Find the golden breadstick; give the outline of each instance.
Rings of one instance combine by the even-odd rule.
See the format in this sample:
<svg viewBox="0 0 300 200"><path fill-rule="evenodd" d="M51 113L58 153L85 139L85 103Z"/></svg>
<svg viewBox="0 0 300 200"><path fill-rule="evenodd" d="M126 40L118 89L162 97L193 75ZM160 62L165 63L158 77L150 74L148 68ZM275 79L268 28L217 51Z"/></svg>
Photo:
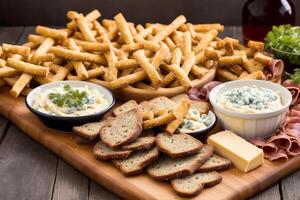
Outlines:
<svg viewBox="0 0 300 200"><path fill-rule="evenodd" d="M204 32L212 30L218 30L216 31L220 32L224 31L224 26L220 24L216 23L217 24L198 24L194 25L194 27L195 31L200 32Z"/></svg>
<svg viewBox="0 0 300 200"><path fill-rule="evenodd" d="M134 87L147 90L154 90L156 89L151 86L142 82L137 82L139 83L135 83L134 86Z"/></svg>
<svg viewBox="0 0 300 200"><path fill-rule="evenodd" d="M143 49L144 47L145 46L141 43L132 43L134 44L130 44L122 45L122 50L128 52L132 52L136 51L140 49Z"/></svg>
<svg viewBox="0 0 300 200"><path fill-rule="evenodd" d="M174 43L170 37L166 37L164 40L164 41L170 50L172 50L176 48L176 44Z"/></svg>
<svg viewBox="0 0 300 200"><path fill-rule="evenodd" d="M204 62L205 61L209 59L209 58L205 56L205 51L201 51L201 52L195 55L195 64L199 64Z"/></svg>
<svg viewBox="0 0 300 200"><path fill-rule="evenodd" d="M2 47L3 52L8 53L14 54L18 54L24 56L29 56L30 52L30 48L25 46L16 45L12 45L4 43L3 42Z"/></svg>
<svg viewBox="0 0 300 200"><path fill-rule="evenodd" d="M182 15L181 15L175 19L172 23L165 27L160 31L156 34L152 40L154 42L159 42L163 40L172 33L176 30L182 25L186 22L186 18Z"/></svg>
<svg viewBox="0 0 300 200"><path fill-rule="evenodd" d="M18 79L10 91L10 93L13 97L17 98L23 89L29 84L33 77L32 76L32 75L25 73L23 73Z"/></svg>
<svg viewBox="0 0 300 200"><path fill-rule="evenodd" d="M191 23L187 23L186 25L187 29L187 31L189 31L191 37L194 38L195 38L196 34L195 30L192 24Z"/></svg>
<svg viewBox="0 0 300 200"><path fill-rule="evenodd" d="M128 24L125 19L123 15L120 13L118 14L114 17L116 24L118 28L121 33L121 36L124 40L126 44L132 44L134 43L133 38L131 34L130 30L128 26Z"/></svg>
<svg viewBox="0 0 300 200"><path fill-rule="evenodd" d="M30 62L35 63L35 64L39 62L40 61L36 60L36 57L38 57L47 53L52 46L53 46L55 42L53 38L46 38L40 45L36 51L33 55L30 60Z"/></svg>
<svg viewBox="0 0 300 200"><path fill-rule="evenodd" d="M165 60L165 56L169 53L168 49L166 45L162 45L158 51L157 51L153 57L151 64L153 65L155 69L159 69L159 67L163 62Z"/></svg>
<svg viewBox="0 0 300 200"><path fill-rule="evenodd" d="M171 63L174 65L180 66L181 61L182 57L182 53L180 49L181 48L177 48L173 50L172 54L172 58ZM171 83L175 78L175 74L171 72L165 76L162 81L161 86L161 87L165 87Z"/></svg>
<svg viewBox="0 0 300 200"><path fill-rule="evenodd" d="M214 48L208 47L207 47L204 52L204 54L207 58L208 59L218 59L220 56L217 50L212 49Z"/></svg>
<svg viewBox="0 0 300 200"><path fill-rule="evenodd" d="M101 67L93 69L87 71L89 79L94 78L95 78L104 74L104 69ZM78 76L74 76L70 74L68 74L67 79L70 80L84 80L86 79Z"/></svg>
<svg viewBox="0 0 300 200"><path fill-rule="evenodd" d="M9 77L14 76L18 74L18 71L16 69L9 67L1 67L0 70L0 77Z"/></svg>
<svg viewBox="0 0 300 200"><path fill-rule="evenodd" d="M86 43L82 44L83 49L87 51L100 52L106 52L110 50L109 47L110 46L106 43L102 43L90 42L84 42Z"/></svg>
<svg viewBox="0 0 300 200"><path fill-rule="evenodd" d="M196 53L198 53L206 48L213 39L217 36L218 32L219 31L213 30L210 31L205 34L197 45L197 46L193 48L193 51Z"/></svg>
<svg viewBox="0 0 300 200"><path fill-rule="evenodd" d="M48 54L37 55L34 57L34 61L38 63L39 62L48 62L53 60L54 58L54 54L46 53Z"/></svg>
<svg viewBox="0 0 300 200"><path fill-rule="evenodd" d="M224 79L231 81L236 80L238 79L238 75L237 77L236 75L232 73L227 70L220 68L217 69L217 74L223 78L226 78Z"/></svg>
<svg viewBox="0 0 300 200"><path fill-rule="evenodd" d="M106 33L102 35L103 42L108 44L110 48L110 51L105 52L104 55L108 63L108 67L107 71L105 75L105 80L108 81L112 81L117 79L118 75L118 70L115 65L117 61L117 58L113 50L111 49L113 48L109 39Z"/></svg>
<svg viewBox="0 0 300 200"><path fill-rule="evenodd" d="M46 77L49 72L49 69L45 67L28 63L15 59L11 58L10 57L7 61L7 65L10 67L17 69L19 71L21 71L29 74L38 76L42 76Z"/></svg>
<svg viewBox="0 0 300 200"><path fill-rule="evenodd" d="M253 41L250 40L247 44L248 47L254 49L258 51L263 51L264 49L264 43L263 42Z"/></svg>
<svg viewBox="0 0 300 200"><path fill-rule="evenodd" d="M51 47L49 51L49 53L53 53L57 56L67 59L78 61L96 62L95 63L106 65L106 61L105 59L102 55L98 55L89 53L74 51L75 50L70 50L59 47Z"/></svg>
<svg viewBox="0 0 300 200"><path fill-rule="evenodd" d="M272 62L273 58L269 56L264 55L263 53L257 52L254 56L254 60L262 63L266 65L268 65Z"/></svg>
<svg viewBox="0 0 300 200"><path fill-rule="evenodd" d="M162 81L158 72L155 67L151 64L149 62L146 56L145 55L144 50L137 50L133 55L133 56L141 67L145 72L149 78L154 88L158 88Z"/></svg>
<svg viewBox="0 0 300 200"><path fill-rule="evenodd" d="M41 44L46 38L46 37L38 35L33 34L29 34L28 37L28 41L31 42L38 44Z"/></svg>
<svg viewBox="0 0 300 200"><path fill-rule="evenodd" d="M242 78L249 76L247 75L251 75L246 71L244 71L240 74L239 79L244 79Z"/></svg>
<svg viewBox="0 0 300 200"><path fill-rule="evenodd" d="M186 75L189 75L190 71L192 67L195 63L195 56L194 52L190 51L186 56L185 60L182 66L182 68Z"/></svg>
<svg viewBox="0 0 300 200"><path fill-rule="evenodd" d="M111 89L115 90L118 89L125 87L129 85L133 84L142 80L146 77L146 75L144 71L139 71L134 73L133 73L119 78L110 82L109 84Z"/></svg>
<svg viewBox="0 0 300 200"><path fill-rule="evenodd" d="M234 52L234 49L232 41L227 39L228 40L224 39L225 43L224 42L225 54L227 56L232 56Z"/></svg>
<svg viewBox="0 0 300 200"><path fill-rule="evenodd" d="M181 44L179 45L181 49L183 55L185 58L192 49L192 41L191 41L192 39L190 33L191 32L185 32L182 37Z"/></svg>
<svg viewBox="0 0 300 200"><path fill-rule="evenodd" d="M160 110L155 109L154 111L153 109L154 116L156 117L168 114L168 110L166 109L158 109Z"/></svg>
<svg viewBox="0 0 300 200"><path fill-rule="evenodd" d="M149 120L154 119L154 113L152 111L148 111L146 112L142 112L142 116L143 120Z"/></svg>
<svg viewBox="0 0 300 200"><path fill-rule="evenodd" d="M77 26L75 21L74 20L79 14L77 12L73 11L69 11L67 12L67 16L70 20L71 19L73 20L67 24L67 28L72 30L76 29ZM98 19L101 15L101 13L96 9L94 10L89 13L84 17L87 22L92 22Z"/></svg>
<svg viewBox="0 0 300 200"><path fill-rule="evenodd" d="M37 26L36 28L36 32L41 35L44 36L53 38L61 40L63 40L67 39L68 33L64 31L56 29L46 27L42 26Z"/></svg>
<svg viewBox="0 0 300 200"><path fill-rule="evenodd" d="M153 33L153 27L149 27L140 31L139 32L136 36L136 38L145 38Z"/></svg>
<svg viewBox="0 0 300 200"><path fill-rule="evenodd" d="M171 72L173 72L176 78L181 84L185 89L187 92L191 88L191 84L190 80L187 75L188 74L185 74L184 70L177 65L167 65L168 70Z"/></svg>
<svg viewBox="0 0 300 200"><path fill-rule="evenodd" d="M6 63L6 61L0 58L0 68L4 67Z"/></svg>
<svg viewBox="0 0 300 200"><path fill-rule="evenodd" d="M191 69L191 73L200 79L209 71L208 69L202 66L199 66L193 65Z"/></svg>
<svg viewBox="0 0 300 200"><path fill-rule="evenodd" d="M143 128L146 129L151 129L155 127L170 123L172 121L177 118L176 117L175 114L172 112L165 114L150 120L147 120L143 121Z"/></svg>
<svg viewBox="0 0 300 200"><path fill-rule="evenodd" d="M139 65L135 59L124 59L126 60L117 61L115 65L117 69L122 70L126 69L135 68L139 66Z"/></svg>
<svg viewBox="0 0 300 200"><path fill-rule="evenodd" d="M145 40L141 40L142 45L143 43L144 48L153 52L157 52L159 50L160 46L159 44Z"/></svg>
<svg viewBox="0 0 300 200"><path fill-rule="evenodd" d="M100 37L102 34L107 32L105 28L97 21L93 21L93 25L95 30Z"/></svg>
<svg viewBox="0 0 300 200"><path fill-rule="evenodd" d="M247 75L243 74L243 75L238 78L240 79L248 79L261 80L265 80L266 78L266 77L262 71L258 71Z"/></svg>
<svg viewBox="0 0 300 200"><path fill-rule="evenodd" d="M56 71L56 73L53 77L54 80L56 81L60 81L64 80L67 75L69 72L69 70L67 68L61 67L60 66L59 70Z"/></svg>
<svg viewBox="0 0 300 200"><path fill-rule="evenodd" d="M78 15L75 19L77 25L83 36L83 38L87 41L92 42L96 42L96 40L91 30L88 25L87 21L85 19L82 15Z"/></svg>
<svg viewBox="0 0 300 200"><path fill-rule="evenodd" d="M233 66L229 66L227 69L233 73L239 76L240 74L244 72L243 68L239 65L231 65Z"/></svg>
<svg viewBox="0 0 300 200"><path fill-rule="evenodd" d="M13 84L14 86L17 81L17 78L13 77L9 77L11 78L3 78L3 79L9 86L13 87ZM21 92L22 95L27 96L31 90L30 88L24 88Z"/></svg>
<svg viewBox="0 0 300 200"><path fill-rule="evenodd" d="M244 62L243 57L241 56L223 56L225 57L220 57L218 61L219 66L223 67L225 66L236 65L243 64Z"/></svg>
<svg viewBox="0 0 300 200"><path fill-rule="evenodd" d="M257 71L263 71L263 70L265 66L264 64L253 59L249 59L251 60L246 60L243 65L243 66L249 73L253 73Z"/></svg>
<svg viewBox="0 0 300 200"><path fill-rule="evenodd" d="M168 124L168 125L166 129L167 132L173 134L177 129L183 121L184 116L185 116L188 111L190 107L190 101L188 100L183 100L180 104L176 111L175 112L176 118L177 119Z"/></svg>

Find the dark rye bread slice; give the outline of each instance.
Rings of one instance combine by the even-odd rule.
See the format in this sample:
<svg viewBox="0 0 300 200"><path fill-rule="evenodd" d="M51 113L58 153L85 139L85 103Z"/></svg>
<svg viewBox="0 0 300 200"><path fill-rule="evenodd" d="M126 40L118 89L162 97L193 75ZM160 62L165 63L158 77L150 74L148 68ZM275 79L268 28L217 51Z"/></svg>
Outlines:
<svg viewBox="0 0 300 200"><path fill-rule="evenodd" d="M128 101L125 103L113 109L113 113L116 117L117 116L121 114L129 111L133 109L139 109L139 106L135 100L131 100L129 101Z"/></svg>
<svg viewBox="0 0 300 200"><path fill-rule="evenodd" d="M121 149L126 150L138 151L143 150L147 150L154 146L155 144L155 137L152 135L147 135L149 136L140 137L136 139L136 140L131 143L127 145L122 146Z"/></svg>
<svg viewBox="0 0 300 200"><path fill-rule="evenodd" d="M230 168L232 164L230 160L224 158L214 154L211 158L201 166L200 167L197 171L200 172L205 172L218 171L225 170Z"/></svg>
<svg viewBox="0 0 300 200"><path fill-rule="evenodd" d="M93 152L96 158L102 160L117 159L124 158L128 157L131 153L133 151L127 150L115 150L108 147L103 143L100 141L94 146L93 151Z"/></svg>
<svg viewBox="0 0 300 200"><path fill-rule="evenodd" d="M127 158L118 160L112 160L112 162L124 175L129 176L135 175L142 172L144 168L153 162L159 156L159 152L157 148L155 147L152 148L152 149L144 151L139 151L132 154Z"/></svg>
<svg viewBox="0 0 300 200"><path fill-rule="evenodd" d="M152 164L147 168L147 173L152 177L157 180L171 180L179 177L183 177L192 174L204 163L211 157L213 153L213 149L212 146L206 145L205 145L200 149L197 154L185 157L177 158L171 158L167 156L161 156Z"/></svg>
<svg viewBox="0 0 300 200"><path fill-rule="evenodd" d="M184 197L192 197L197 195L206 187L211 187L218 184L222 181L222 178L220 174L214 171L212 172L205 172L201 173L199 172L185 177L172 180L171 183L172 188L174 189L176 193Z"/></svg>
<svg viewBox="0 0 300 200"><path fill-rule="evenodd" d="M106 124L106 120L103 120L99 122L94 122L83 124L85 125L77 126L73 127L73 131L75 134L90 140L95 140L93 139L99 138L99 133L101 128Z"/></svg>
<svg viewBox="0 0 300 200"><path fill-rule="evenodd" d="M107 120L107 122L102 128L100 131L100 137L103 143L104 143L111 148L118 148L124 145L126 145L132 142L139 136L142 131L142 119L141 115L139 111L135 109L134 109L119 115L114 118Z"/></svg>
<svg viewBox="0 0 300 200"><path fill-rule="evenodd" d="M181 157L194 154L198 152L203 146L203 145L200 141L193 137L189 135L184 133L176 134L161 133L156 136L156 143L160 151L164 153L173 158Z"/></svg>

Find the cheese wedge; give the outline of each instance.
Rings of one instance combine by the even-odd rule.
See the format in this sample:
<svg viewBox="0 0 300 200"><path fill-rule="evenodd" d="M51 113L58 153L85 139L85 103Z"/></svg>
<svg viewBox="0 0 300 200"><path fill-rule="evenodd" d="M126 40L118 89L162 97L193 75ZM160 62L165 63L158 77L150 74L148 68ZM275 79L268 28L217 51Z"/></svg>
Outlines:
<svg viewBox="0 0 300 200"><path fill-rule="evenodd" d="M248 142L242 138L235 134L229 131L223 131L210 136L209 137L207 143L213 146L215 152L220 155L232 161L236 168L246 173L262 165L264 161L264 155L262 150Z"/></svg>

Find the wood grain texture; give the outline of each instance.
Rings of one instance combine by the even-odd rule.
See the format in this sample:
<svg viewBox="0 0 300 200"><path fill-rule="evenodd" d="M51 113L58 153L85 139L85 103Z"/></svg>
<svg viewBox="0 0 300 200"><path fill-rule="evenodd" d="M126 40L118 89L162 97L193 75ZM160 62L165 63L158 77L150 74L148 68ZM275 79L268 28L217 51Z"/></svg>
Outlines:
<svg viewBox="0 0 300 200"><path fill-rule="evenodd" d="M1 144L3 140L9 124L8 120L6 119L2 116L0 116L0 144Z"/></svg>
<svg viewBox="0 0 300 200"><path fill-rule="evenodd" d="M275 185L271 187L264 191L265 192L260 193L252 198L248 199L251 200L279 200L281 199L280 194L279 188L279 184L275 184Z"/></svg>
<svg viewBox="0 0 300 200"><path fill-rule="evenodd" d="M89 189L88 191L89 182L88 178L66 163L63 160L59 159L58 164L56 179L54 189L53 195L53 199L51 200L73 200L77 199L84 200L88 200L88 195Z"/></svg>
<svg viewBox="0 0 300 200"><path fill-rule="evenodd" d="M52 187L54 182L56 167L56 159L55 155L30 138L23 134L19 129L12 125L9 128L6 136L0 148L0 188L0 196L2 200L24 199L37 200L43 199L44 200L50 200L52 195Z"/></svg>
<svg viewBox="0 0 300 200"><path fill-rule="evenodd" d="M89 200L120 200L120 198L115 195L107 190L100 186L96 183L93 181L90 182L90 183Z"/></svg>
<svg viewBox="0 0 300 200"><path fill-rule="evenodd" d="M138 176L127 178L119 171L108 162L100 161L96 160L92 152L92 146L81 146L75 143L71 134L67 134L45 127L38 118L28 111L24 104L24 98L13 99L5 88L0 88L0 112L6 115L13 123L18 125L24 132L54 152L80 171L111 191L126 199L141 199L145 200L158 199L178 199L178 197L171 188L168 183L159 182L152 179L147 174L142 174ZM220 200L239 199L245 199L265 189L290 173L296 170L300 167L300 157L295 157L286 162L273 162L265 161L264 166L246 174L241 172L235 168L222 172L223 179L222 183L214 187L205 190L198 196L192 199Z"/></svg>
<svg viewBox="0 0 300 200"><path fill-rule="evenodd" d="M0 27L0 43L7 42L5 43L15 44L18 40L22 33L24 29L24 27L20 26L22 27Z"/></svg>
<svg viewBox="0 0 300 200"><path fill-rule="evenodd" d="M290 176L286 178L281 181L282 191L282 196L284 200L299 200L300 198L300 193L299 189L300 183L300 171L296 172Z"/></svg>

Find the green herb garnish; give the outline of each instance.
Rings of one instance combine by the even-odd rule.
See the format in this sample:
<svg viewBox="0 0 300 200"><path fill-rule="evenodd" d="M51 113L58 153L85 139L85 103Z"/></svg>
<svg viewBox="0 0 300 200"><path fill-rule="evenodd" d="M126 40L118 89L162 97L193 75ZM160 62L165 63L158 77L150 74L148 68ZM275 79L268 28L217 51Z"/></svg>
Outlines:
<svg viewBox="0 0 300 200"><path fill-rule="evenodd" d="M298 67L296 70L295 68L295 72L292 76L291 74L291 80L296 84L300 84L300 70Z"/></svg>
<svg viewBox="0 0 300 200"><path fill-rule="evenodd" d="M63 87L65 93L62 94L58 93L50 93L48 96L51 101L56 105L60 107L66 106L70 108L79 108L83 106L84 102L86 102L87 98L87 93L84 91L81 92L77 89L72 89L70 85L69 86L68 84Z"/></svg>
<svg viewBox="0 0 300 200"><path fill-rule="evenodd" d="M267 50L270 50L275 54L276 58L283 59L287 60L292 64L300 65L300 27L293 27L290 25L282 25L280 26L273 26L272 29L267 35L265 39L265 45Z"/></svg>

